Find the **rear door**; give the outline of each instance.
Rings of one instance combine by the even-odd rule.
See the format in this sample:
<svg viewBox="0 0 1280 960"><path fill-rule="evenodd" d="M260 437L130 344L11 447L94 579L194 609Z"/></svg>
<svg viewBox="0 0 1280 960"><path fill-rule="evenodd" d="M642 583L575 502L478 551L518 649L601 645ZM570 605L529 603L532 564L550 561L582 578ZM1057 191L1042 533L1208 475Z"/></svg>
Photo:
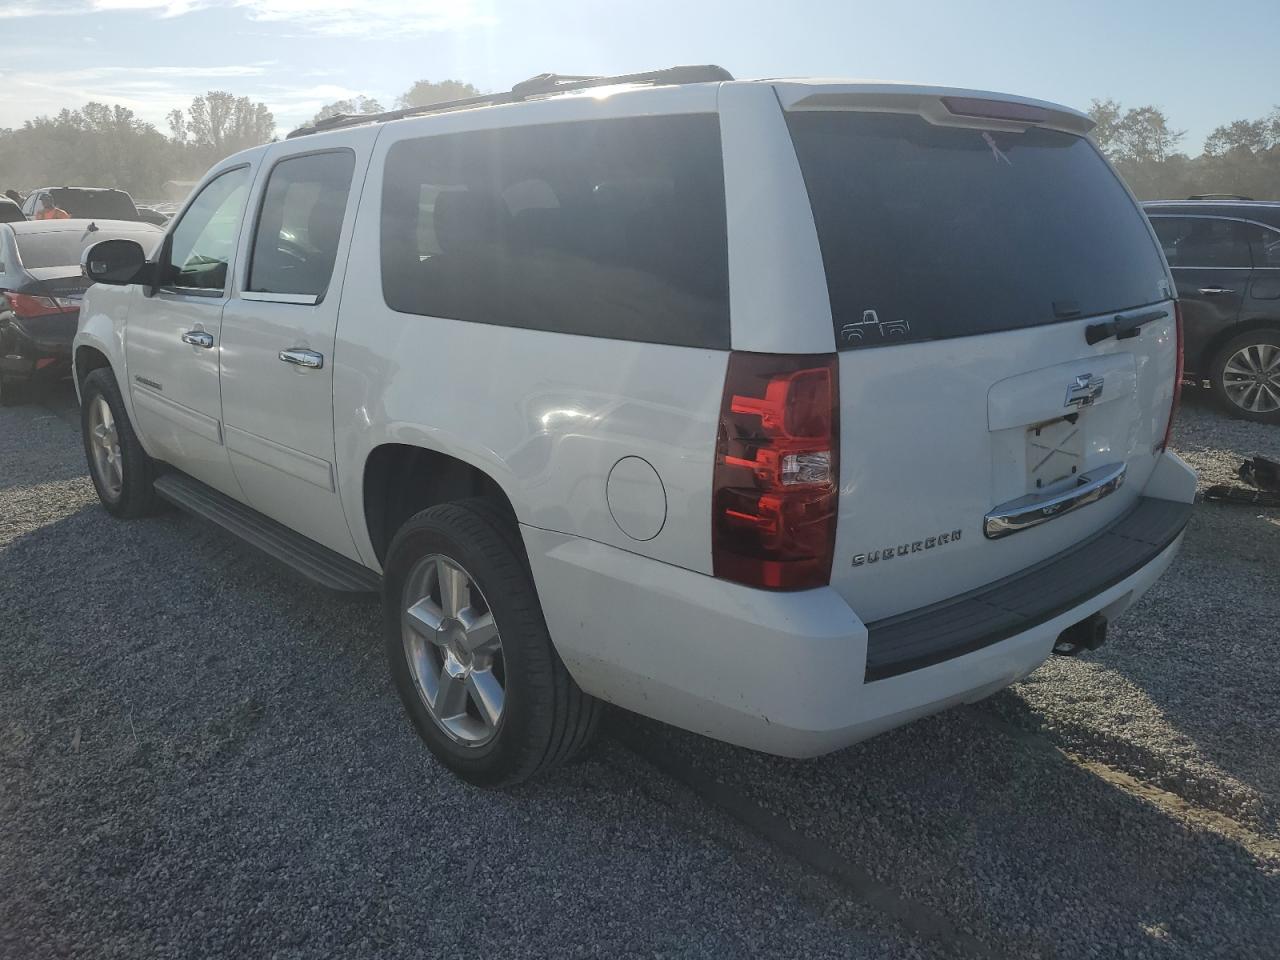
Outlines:
<svg viewBox="0 0 1280 960"><path fill-rule="evenodd" d="M840 505L832 584L867 621L923 606L1014 574L1092 535L1134 505L1152 469L1170 408L1177 348L1171 284L1149 226L1131 196L1072 119L1037 108L965 99L956 112L941 95L878 96L871 102L809 90L782 97L817 230L839 359L841 406ZM1086 488L1109 494L1082 508L1003 537L988 529L987 516L1020 510ZM1148 318L1135 336L1088 341L1087 329L1119 318Z"/></svg>
<svg viewBox="0 0 1280 960"><path fill-rule="evenodd" d="M234 472L250 506L339 553L358 558L338 494L334 469L333 374L336 327L349 236L375 131L368 128L325 136L323 150L306 141L287 141L268 152L262 187L255 198L253 222L244 234L248 252L235 294L225 309L222 325L221 391L227 446Z"/></svg>
<svg viewBox="0 0 1280 960"><path fill-rule="evenodd" d="M1211 359L1204 351L1218 334L1237 323L1247 297L1252 269L1250 238L1257 229L1242 221L1203 215L1175 216L1152 214L1151 220L1173 274L1182 308L1189 369L1203 376Z"/></svg>

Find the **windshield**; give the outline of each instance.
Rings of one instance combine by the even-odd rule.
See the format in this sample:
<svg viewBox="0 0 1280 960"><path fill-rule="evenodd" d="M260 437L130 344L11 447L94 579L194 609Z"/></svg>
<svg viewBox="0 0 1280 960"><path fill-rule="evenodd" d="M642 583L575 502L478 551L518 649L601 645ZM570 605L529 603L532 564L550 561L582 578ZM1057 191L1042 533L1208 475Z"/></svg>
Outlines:
<svg viewBox="0 0 1280 960"><path fill-rule="evenodd" d="M1169 296L1164 266L1141 212L1093 146L1082 137L1037 128L1018 133L936 126L917 115L823 111L791 113L788 122L807 186L824 261L837 341L845 349L909 340L947 338L1044 324L1157 302Z"/></svg>
<svg viewBox="0 0 1280 960"><path fill-rule="evenodd" d="M103 229L93 231L69 230L19 234L15 238L23 267L29 270L58 267L64 267L78 272L82 250L86 247L103 240L121 238L136 240L149 255L162 233L158 230L134 230L130 231Z"/></svg>

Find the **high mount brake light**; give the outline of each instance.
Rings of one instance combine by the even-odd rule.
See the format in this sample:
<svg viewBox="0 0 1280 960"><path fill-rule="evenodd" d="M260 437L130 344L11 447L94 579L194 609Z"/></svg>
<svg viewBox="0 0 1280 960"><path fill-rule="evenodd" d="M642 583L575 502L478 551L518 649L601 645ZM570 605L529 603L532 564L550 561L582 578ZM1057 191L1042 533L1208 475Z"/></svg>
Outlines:
<svg viewBox="0 0 1280 960"><path fill-rule="evenodd" d="M790 590L823 586L829 582L834 545L838 491L838 379L835 355L777 355L731 352L723 394L713 481L713 565L715 576L756 587Z"/></svg>
<svg viewBox="0 0 1280 960"><path fill-rule="evenodd" d="M964 97L941 97L942 103L951 114L958 116L1029 123L1044 123L1049 117L1049 112L1042 107L1006 101Z"/></svg>
<svg viewBox="0 0 1280 960"><path fill-rule="evenodd" d="M1180 302L1175 302L1176 354L1175 374L1172 400L1165 432L1162 440L1156 450L1161 451L1168 449L1177 412L1179 408L1184 372L1184 345L1183 322Z"/></svg>

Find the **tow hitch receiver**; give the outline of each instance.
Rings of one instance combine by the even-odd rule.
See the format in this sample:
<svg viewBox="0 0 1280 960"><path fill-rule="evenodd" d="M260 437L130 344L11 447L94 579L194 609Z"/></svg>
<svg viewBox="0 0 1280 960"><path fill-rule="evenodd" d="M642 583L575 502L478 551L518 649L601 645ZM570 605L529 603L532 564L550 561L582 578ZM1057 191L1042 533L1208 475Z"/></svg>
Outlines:
<svg viewBox="0 0 1280 960"><path fill-rule="evenodd" d="M1086 649L1095 650L1104 644L1106 638L1107 620L1103 614L1097 613L1069 627L1060 634L1053 647L1053 654L1065 656L1074 656Z"/></svg>

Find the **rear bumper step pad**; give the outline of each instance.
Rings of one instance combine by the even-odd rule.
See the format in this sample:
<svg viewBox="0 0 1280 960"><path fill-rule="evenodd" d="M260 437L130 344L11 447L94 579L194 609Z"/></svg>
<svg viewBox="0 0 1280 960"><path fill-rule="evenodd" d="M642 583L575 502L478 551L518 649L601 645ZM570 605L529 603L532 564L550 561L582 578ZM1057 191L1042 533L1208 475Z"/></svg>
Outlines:
<svg viewBox="0 0 1280 960"><path fill-rule="evenodd" d="M880 680L955 658L995 643L1047 621L1127 578L1165 550L1181 533L1191 514L1192 504L1143 497L1135 508L1109 527L1065 553L978 590L869 624L865 682Z"/></svg>

